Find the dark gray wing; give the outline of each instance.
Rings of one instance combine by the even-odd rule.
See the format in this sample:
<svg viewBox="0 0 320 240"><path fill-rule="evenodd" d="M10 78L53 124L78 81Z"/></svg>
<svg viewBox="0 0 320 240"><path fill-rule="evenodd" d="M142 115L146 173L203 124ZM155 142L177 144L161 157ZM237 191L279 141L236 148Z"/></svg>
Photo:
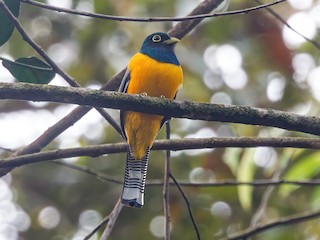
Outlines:
<svg viewBox="0 0 320 240"><path fill-rule="evenodd" d="M130 73L128 69L127 69L124 75L119 88L118 92L125 93L127 92L127 90L130 80ZM123 111L120 110L120 123L123 137L126 139L126 135L124 130L124 126Z"/></svg>
<svg viewBox="0 0 320 240"><path fill-rule="evenodd" d="M128 69L127 69L122 79L118 92L125 93L127 92L128 84L129 86L130 77L130 73Z"/></svg>

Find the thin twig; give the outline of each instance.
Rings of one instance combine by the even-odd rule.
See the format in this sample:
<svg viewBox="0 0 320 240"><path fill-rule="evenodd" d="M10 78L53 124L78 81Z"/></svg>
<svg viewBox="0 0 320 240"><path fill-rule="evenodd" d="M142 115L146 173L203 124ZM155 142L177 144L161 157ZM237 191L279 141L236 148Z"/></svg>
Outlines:
<svg viewBox="0 0 320 240"><path fill-rule="evenodd" d="M109 122L112 127L118 132L121 137L122 135L122 133L120 125L114 120L110 114L103 109L101 108L96 108L96 109L100 114L103 117L108 121L106 122Z"/></svg>
<svg viewBox="0 0 320 240"><path fill-rule="evenodd" d="M294 185L308 187L318 186L320 183L320 179L304 180L290 180L280 179L276 180L264 179L257 179L253 181L249 182L242 182L230 179L231 180L222 180L216 181L209 183L207 182L203 183L199 182L195 183L188 181L179 180L179 185L185 187L200 187L205 188L210 187L235 187L243 185L246 185L254 187L278 186L283 185ZM93 176L100 180L112 183L121 185L123 184L122 179L120 179L107 175L104 173L74 164L70 163L67 163L60 161L53 162L70 168ZM149 179L146 184L149 187L160 187L164 185L163 180L157 179L150 180ZM170 187L176 184L173 182L169 182Z"/></svg>
<svg viewBox="0 0 320 240"><path fill-rule="evenodd" d="M281 138L266 138L244 137L216 138L199 138L181 139L159 140L155 141L155 142L151 149L154 150L168 150L175 151L193 149L201 149L224 148L228 147L247 148L265 146L279 148L287 148L285 147L293 148L316 149L320 149L320 138L295 138L291 137ZM31 153L32 154L21 153L21 155L7 158L0 160L0 168L11 167L17 167L29 164L58 159L83 156L94 157L98 157L106 154L123 153L127 151L127 143L123 142L124 143L95 145L84 147L60 149L43 152Z"/></svg>
<svg viewBox="0 0 320 240"><path fill-rule="evenodd" d="M285 0L277 0L273 2L265 4L261 4L260 6L254 7L238 10L224 12L220 13L204 14L182 17L146 17L140 18L142 17L136 17L118 16L101 14L91 13L83 11L68 9L54 6L30 0L19 0L24 3L25 3L46 9L61 12L88 17L117 21L144 22L172 22L196 20L201 19L222 16L226 16L231 15L242 14L261 9L270 7L272 6L287 1Z"/></svg>
<svg viewBox="0 0 320 240"><path fill-rule="evenodd" d="M318 49L320 50L320 43L307 37L296 30L291 26L276 12L273 9L269 8L265 8L265 10L269 12L271 14L283 24L291 30L303 38L308 42L310 43ZM261 4L261 1L257 0L254 0L259 4Z"/></svg>
<svg viewBox="0 0 320 240"><path fill-rule="evenodd" d="M251 229L255 228L257 226L264 215L266 210L269 199L271 195L276 186L274 185L269 185L264 192L262 196L262 198L260 204L251 219L250 226ZM275 181L279 180L281 175L283 171L283 168L276 171L271 180L274 181Z"/></svg>
<svg viewBox="0 0 320 240"><path fill-rule="evenodd" d="M284 185L294 185L308 187L318 186L320 183L320 179L304 180L291 180L279 179L275 180L265 179L259 179L249 182L242 182L234 180L221 180L210 183L202 183L198 182L196 183L192 183L189 181L184 181L180 180L179 183L180 186L189 187L235 187L243 185L246 185L254 187L277 186ZM91 168L81 166L71 163L67 163L60 161L54 161L54 163L59 164L64 166L90 175L95 177L100 180L117 184L122 185L123 181L122 180L105 174L95 170L89 169ZM147 180L146 186L150 187L160 187L164 185L164 182L161 180L154 179L152 180ZM169 182L170 187L176 184L173 182Z"/></svg>
<svg viewBox="0 0 320 240"><path fill-rule="evenodd" d="M307 221L315 218L319 218L320 216L320 211L316 212L302 214L294 215L287 217L281 218L276 221L260 226L256 227L255 229L249 230L239 234L231 236L228 237L229 240L242 240L256 235L264 231L275 228L298 223Z"/></svg>
<svg viewBox="0 0 320 240"><path fill-rule="evenodd" d="M173 173L169 173L171 178L174 182L176 186L180 192L187 206L189 215L191 220L196 233L197 237L198 240L201 240L200 233L197 224L193 215L190 203L187 196L184 192L180 186L180 185L172 174Z"/></svg>
<svg viewBox="0 0 320 240"><path fill-rule="evenodd" d="M108 216L102 220L100 224L99 222L99 225L96 227L86 236L85 237L83 240L88 240L97 232L103 227L110 221L110 217Z"/></svg>
<svg viewBox="0 0 320 240"><path fill-rule="evenodd" d="M15 151L13 150L8 148L2 147L0 147L0 150L13 153Z"/></svg>
<svg viewBox="0 0 320 240"><path fill-rule="evenodd" d="M165 238L166 240L170 240L170 226L171 222L170 209L170 205L169 184L170 176L169 174L171 170L170 169L170 150L166 150L165 165L164 177L163 190L163 200L164 206L165 226L165 230L164 228L165 234ZM169 140L170 138L170 121L167 121L166 124L166 139Z"/></svg>
<svg viewBox="0 0 320 240"><path fill-rule="evenodd" d="M116 221L123 207L123 203L122 205L120 197L117 202L109 216L109 220L105 229L100 239L101 240L107 240L110 235Z"/></svg>
<svg viewBox="0 0 320 240"><path fill-rule="evenodd" d="M111 176L101 172L95 171L87 167L82 166L70 163L65 162L58 160L60 161L53 161L52 163L64 166L65 167L82 172L95 177L99 180L113 183L118 184L123 184L123 181L119 179L117 179Z"/></svg>

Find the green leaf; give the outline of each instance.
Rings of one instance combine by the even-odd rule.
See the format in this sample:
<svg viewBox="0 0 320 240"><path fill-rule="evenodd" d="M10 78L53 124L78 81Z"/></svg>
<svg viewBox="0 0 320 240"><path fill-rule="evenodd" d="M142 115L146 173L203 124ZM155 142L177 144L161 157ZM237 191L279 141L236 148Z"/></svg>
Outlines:
<svg viewBox="0 0 320 240"><path fill-rule="evenodd" d="M8 41L8 40L12 34L14 29L14 25L10 19L6 16L4 12L0 9L0 46L1 46ZM18 17L20 8L20 1L16 0L4 0L5 3L7 7L8 7L15 17Z"/></svg>
<svg viewBox="0 0 320 240"><path fill-rule="evenodd" d="M255 149L250 149L250 148L244 150L240 163L238 167L237 177L237 181L242 182L249 182L253 180L255 169L255 165L253 161L253 157L255 152ZM238 186L238 191L239 199L240 203L244 210L248 211L251 209L252 203L252 194L253 188L250 186Z"/></svg>
<svg viewBox="0 0 320 240"><path fill-rule="evenodd" d="M297 181L302 180L308 180L315 176L319 173L320 169L320 152L318 151L311 154L309 154L305 156L301 154L302 158L298 157L295 162L285 174L283 178L287 180ZM299 188L300 188L300 186L294 185L283 185L279 188L279 192L281 196L285 198L286 197L293 191Z"/></svg>
<svg viewBox="0 0 320 240"><path fill-rule="evenodd" d="M50 82L54 77L55 73L50 66L35 57L30 57L28 58L20 58L15 61L14 62L6 59L2 59L2 63L18 81L39 84L46 84Z"/></svg>

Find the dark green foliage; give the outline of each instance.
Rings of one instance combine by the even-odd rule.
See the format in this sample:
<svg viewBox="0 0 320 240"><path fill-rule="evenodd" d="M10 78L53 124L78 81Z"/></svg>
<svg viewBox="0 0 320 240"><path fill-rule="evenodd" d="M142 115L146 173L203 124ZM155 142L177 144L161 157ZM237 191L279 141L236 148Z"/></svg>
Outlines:
<svg viewBox="0 0 320 240"><path fill-rule="evenodd" d="M10 20L1 9L0 12L0 46L1 46L8 41L8 40L12 34L14 29L14 25ZM10 9L14 16L18 17L20 8L20 1L16 0L6 0L4 1L8 8Z"/></svg>
<svg viewBox="0 0 320 240"><path fill-rule="evenodd" d="M39 84L46 84L48 83L54 78L55 74L51 67L35 57L30 57L28 58L20 58L15 61L15 62L8 60L3 60L3 66L7 68L10 72L18 81Z"/></svg>

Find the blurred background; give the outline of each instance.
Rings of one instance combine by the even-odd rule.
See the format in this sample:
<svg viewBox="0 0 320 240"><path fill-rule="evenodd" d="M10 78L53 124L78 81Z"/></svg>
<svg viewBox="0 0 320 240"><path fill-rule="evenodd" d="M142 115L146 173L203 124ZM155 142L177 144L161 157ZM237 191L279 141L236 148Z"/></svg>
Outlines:
<svg viewBox="0 0 320 240"><path fill-rule="evenodd" d="M176 99L226 104L244 105L275 109L307 115L319 116L320 86L320 50L286 27L266 11L262 10L247 14L226 16L206 19L177 45L176 53L184 69L184 85ZM0 179L0 240L31 239L78 240L83 238L112 210L122 190L122 185L100 180L96 177L50 162L22 166ZM22 3L19 19L26 31L49 55L53 60L84 87L97 89L126 66L130 57L138 51L144 38L152 32L170 30L175 23L156 23L120 22L83 17L50 11ZM227 180L252 181L259 179L271 179L276 173L286 180L305 180L320 177L320 155L319 151L259 147L250 149L231 148L172 152L172 173L179 180L210 183ZM201 234L203 239L218 239L247 228L260 204L267 187L223 186L202 188L182 187L188 197ZM0 147L16 150L27 145L76 107L72 105L26 102L8 100L0 102ZM184 16L199 4L200 0L124 0L120 1L82 0L47 0L42 2L60 7L105 14L137 17ZM123 208L113 230L111 239L163 239L163 212L162 187L150 187L146 188L145 205L141 210ZM174 119L171 122L172 138L211 137L234 137L247 136L266 137L307 136L303 134L267 127ZM315 186L280 185L272 190L261 223L298 213L318 210L320 202L320 188ZM123 142L122 137L93 109L78 122L53 141L45 150ZM285 3L277 5L272 8L298 32L311 39L320 41L320 0L289 0ZM197 239L184 201L176 187L170 187L171 227L171 239ZM82 157L62 160L68 163L90 168L94 172L110 175L122 181L124 170L125 154L114 154L95 158ZM260 234L253 239L320 239L320 220L314 220L304 223L278 228ZM38 55L15 31L9 42L0 48L0 56L10 59ZM164 171L164 151L153 151L150 156L148 180L162 179ZM228 10L235 10L257 5L253 0L230 0ZM15 82L10 73L0 65L0 82ZM68 85L57 75L50 84L57 85ZM0 157L10 157L10 152L0 149ZM107 111L118 120L118 111ZM165 136L163 129L157 138L162 140ZM99 233L91 238L98 239Z"/></svg>

